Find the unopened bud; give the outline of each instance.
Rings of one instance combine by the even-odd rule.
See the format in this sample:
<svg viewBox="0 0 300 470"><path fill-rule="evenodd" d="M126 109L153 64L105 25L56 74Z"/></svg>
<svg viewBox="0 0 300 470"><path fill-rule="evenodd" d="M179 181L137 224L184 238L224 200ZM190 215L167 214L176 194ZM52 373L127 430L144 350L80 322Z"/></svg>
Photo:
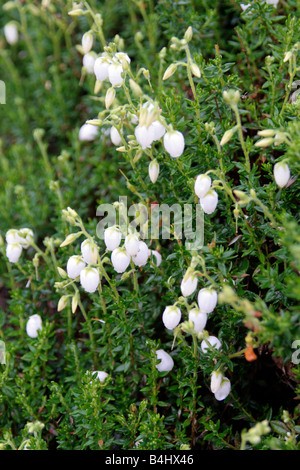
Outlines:
<svg viewBox="0 0 300 470"><path fill-rule="evenodd" d="M163 77L163 80L165 80L171 77L175 72L177 68L177 65L175 64L171 64L166 70Z"/></svg>

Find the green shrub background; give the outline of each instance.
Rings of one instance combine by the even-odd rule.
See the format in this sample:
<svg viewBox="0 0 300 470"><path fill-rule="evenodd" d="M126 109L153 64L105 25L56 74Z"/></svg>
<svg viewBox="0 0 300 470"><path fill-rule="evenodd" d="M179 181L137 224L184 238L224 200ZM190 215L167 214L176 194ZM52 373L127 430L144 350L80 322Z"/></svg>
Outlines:
<svg viewBox="0 0 300 470"><path fill-rule="evenodd" d="M212 450L245 448L299 450L299 368L292 362L293 342L300 339L299 316L300 231L298 226L300 135L300 101L289 99L299 76L300 7L299 0L280 1L277 9L258 0L252 1L251 13L243 12L238 1L192 0L183 2L167 0L89 1L92 12L101 14L103 35L107 45L113 43L130 56L132 73L144 96L157 101L166 120L185 135L185 152L178 160L170 157L159 142L153 152L160 164L159 182L152 184L148 176L149 154L134 147L131 153L117 151L104 133L112 124L114 104L127 105L129 96L136 108L141 100L130 87L118 89L113 107L105 108L106 83L95 93L95 77L82 71L81 37L94 25L92 15L71 16L72 1L13 1L6 2L0 12L0 28L10 21L17 21L20 36L17 44L9 45L0 33L0 79L6 83L6 105L0 105L1 126L0 153L0 251L0 338L6 345L6 364L0 364L0 445L6 449L26 448L37 449L181 449ZM69 206L79 214L85 228L105 254L104 242L96 238L97 205L116 202L122 194L132 203L195 203L194 177L209 170L219 171L218 206L214 214L205 217L204 247L199 252L199 288L214 284L223 295L205 328L222 341L222 350L203 355L199 341L182 328L175 335L163 327L161 316L164 308L180 298L180 283L191 262L191 253L177 239L152 241L151 248L160 250L162 262L159 268L150 263L123 279L114 272L107 253L106 269L110 280L101 282L102 293L87 294L79 287L80 305L73 314L70 303L58 313L58 302L63 294L75 295L70 286L62 290L63 280L57 267L65 269L69 257L80 252L80 239L65 247L59 246L75 228L61 214ZM5 234L10 228L30 227L34 232L36 246L23 253L17 264L9 263L5 253ZM201 71L201 77L193 76L195 96L185 67L180 65L169 79L162 78L169 64L187 60L184 50L172 49L172 38L182 39L190 25L194 33L189 45L191 56ZM238 132L223 147L218 146L225 132L236 125L236 115L224 99L223 91L240 90L239 110L244 144L252 168L249 173ZM222 366L233 387L225 401L217 402L210 390L210 373ZM78 141L79 127L100 114L99 138L92 142ZM288 186L280 190L273 179L273 165L286 158L292 174ZM172 355L175 365L171 372L160 373L156 368L155 350L162 347ZM25 327L29 316L38 313L43 319L43 328L37 339L28 338ZM256 146L262 129L275 129L285 136L276 145ZM91 380L93 370L104 370L110 374L104 383ZM251 342L257 360L247 361L243 351ZM95 31L93 50L97 53L104 51L100 38ZM250 200L239 204L233 190L243 191ZM284 61L287 52L292 51L292 59ZM188 320L184 304L182 321ZM267 429L254 425L268 422ZM38 249L38 264L32 262ZM134 277L140 289L134 290Z"/></svg>

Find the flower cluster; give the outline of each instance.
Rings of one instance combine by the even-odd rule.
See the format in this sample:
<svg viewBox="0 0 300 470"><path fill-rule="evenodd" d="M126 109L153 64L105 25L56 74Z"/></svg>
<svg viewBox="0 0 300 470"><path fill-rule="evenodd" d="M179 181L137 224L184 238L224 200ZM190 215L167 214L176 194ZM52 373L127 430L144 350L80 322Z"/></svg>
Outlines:
<svg viewBox="0 0 300 470"><path fill-rule="evenodd" d="M17 263L22 253L22 249L27 249L32 243L34 239L34 235L32 230L28 228L22 228L18 230L16 229L11 229L7 231L6 236L7 247L6 248L6 255L11 263Z"/></svg>

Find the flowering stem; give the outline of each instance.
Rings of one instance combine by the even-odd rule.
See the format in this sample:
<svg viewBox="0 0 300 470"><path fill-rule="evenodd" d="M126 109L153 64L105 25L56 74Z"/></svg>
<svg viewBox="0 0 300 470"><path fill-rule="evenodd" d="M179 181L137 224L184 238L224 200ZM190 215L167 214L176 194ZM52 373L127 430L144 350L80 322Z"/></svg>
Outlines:
<svg viewBox="0 0 300 470"><path fill-rule="evenodd" d="M95 366L97 365L98 361L96 350L95 342L92 329L91 323L88 316L86 311L80 299L79 291L77 287L73 284L73 287L75 292L78 296L78 305L85 320L87 324L92 349L94 356L94 360Z"/></svg>

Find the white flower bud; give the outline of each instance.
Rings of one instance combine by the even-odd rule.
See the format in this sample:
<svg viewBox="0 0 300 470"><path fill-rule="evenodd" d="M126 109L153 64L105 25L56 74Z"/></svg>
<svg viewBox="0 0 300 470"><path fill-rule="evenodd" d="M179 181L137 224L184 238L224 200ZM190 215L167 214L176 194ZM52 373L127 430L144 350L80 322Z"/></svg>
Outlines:
<svg viewBox="0 0 300 470"><path fill-rule="evenodd" d="M73 279L77 278L80 274L82 269L83 269L87 266L86 265L84 261L82 261L81 257L77 255L75 255L70 257L67 263L67 273L69 278Z"/></svg>
<svg viewBox="0 0 300 470"><path fill-rule="evenodd" d="M173 132L169 132L165 133L163 143L164 141L164 146L165 150L169 153L171 157L176 158L177 158L182 155L183 151L184 151L185 143L184 137L182 133L178 131L171 131Z"/></svg>
<svg viewBox="0 0 300 470"><path fill-rule="evenodd" d="M181 282L181 291L183 296L186 297L191 296L189 295L193 294L197 287L198 282L198 278L197 277L191 269L188 269L184 277Z"/></svg>
<svg viewBox="0 0 300 470"><path fill-rule="evenodd" d="M92 48L93 44L93 35L91 31L87 31L82 37L82 46L84 54L88 53Z"/></svg>
<svg viewBox="0 0 300 470"><path fill-rule="evenodd" d="M203 288L199 291L198 296L198 305L201 311L202 312L207 313L211 313L215 308L217 304L217 302L218 296L216 291L211 289L205 288Z"/></svg>
<svg viewBox="0 0 300 470"><path fill-rule="evenodd" d="M36 338L38 335L38 330L41 330L42 328L42 320L40 316L41 315L35 314L31 316L30 316L27 322L26 327L26 331L29 337L34 338Z"/></svg>
<svg viewBox="0 0 300 470"><path fill-rule="evenodd" d="M203 198L211 188L211 178L207 175L203 174L199 174L201 175L198 175L195 181L194 189L195 193L199 198Z"/></svg>
<svg viewBox="0 0 300 470"><path fill-rule="evenodd" d="M110 130L110 136L112 143L116 146L118 146L122 144L122 139L121 135L120 135L118 130L113 126L112 126Z"/></svg>
<svg viewBox="0 0 300 470"><path fill-rule="evenodd" d="M114 100L116 95L114 88L109 88L106 93L105 100L105 104L107 110L110 107Z"/></svg>
<svg viewBox="0 0 300 470"><path fill-rule="evenodd" d="M221 372L217 370L218 371L213 371L211 375L210 390L211 388L212 393L216 393L219 388L220 388L223 378L223 376Z"/></svg>
<svg viewBox="0 0 300 470"><path fill-rule="evenodd" d="M96 54L92 52L87 52L89 53L84 54L83 59L83 66L88 74L93 74L94 72L94 67L96 56Z"/></svg>
<svg viewBox="0 0 300 470"><path fill-rule="evenodd" d="M179 323L181 319L181 310L177 307L173 305L171 306L167 306L164 311L162 316L162 320L166 328L170 330L174 329Z"/></svg>
<svg viewBox="0 0 300 470"><path fill-rule="evenodd" d="M174 362L172 358L168 353L161 349L160 349L156 351L157 359L161 361L156 365L156 367L159 372L171 371L172 370L174 366Z"/></svg>
<svg viewBox="0 0 300 470"><path fill-rule="evenodd" d="M94 73L95 75L97 80L102 82L108 78L108 73L109 61L106 57L102 56L96 58L94 65Z"/></svg>
<svg viewBox="0 0 300 470"><path fill-rule="evenodd" d="M201 348L204 354L205 353L211 349L207 343L208 342L211 346L212 347L218 350L221 346L221 342L220 341L217 337L213 336L209 336L208 338L203 340L201 343Z"/></svg>
<svg viewBox="0 0 300 470"><path fill-rule="evenodd" d="M215 210L217 206L218 202L218 194L213 190L209 190L204 197L200 198L199 201L201 206L203 210L206 214L212 214Z"/></svg>
<svg viewBox="0 0 300 470"><path fill-rule="evenodd" d="M58 312L62 311L66 306L68 303L69 296L67 295L63 295L59 300L58 304L57 309Z"/></svg>
<svg viewBox="0 0 300 470"><path fill-rule="evenodd" d="M194 76L196 76L198 78L202 77L201 76L201 72L199 67L196 63L192 63L191 66L191 70Z"/></svg>
<svg viewBox="0 0 300 470"><path fill-rule="evenodd" d="M13 22L8 22L4 27L4 34L7 42L11 45L12 45L18 42L19 36L17 27L15 23Z"/></svg>
<svg viewBox="0 0 300 470"><path fill-rule="evenodd" d="M7 244L6 251L6 255L10 262L12 263L16 263L18 262L22 252L22 247L20 244L14 243L12 244Z"/></svg>
<svg viewBox="0 0 300 470"><path fill-rule="evenodd" d="M163 76L163 80L166 80L172 76L175 72L177 68L177 65L175 64L171 64L166 70Z"/></svg>
<svg viewBox="0 0 300 470"><path fill-rule="evenodd" d="M124 248L117 248L112 251L111 260L112 263L114 268L117 273L121 273L125 272L130 263L130 257Z"/></svg>
<svg viewBox="0 0 300 470"><path fill-rule="evenodd" d="M160 166L157 160L155 159L150 162L148 169L149 176L152 183L153 183L154 185L157 180L159 174L160 168Z"/></svg>
<svg viewBox="0 0 300 470"><path fill-rule="evenodd" d="M206 325L207 319L207 314L203 312L200 311L200 309L194 308L189 311L189 320L193 322L195 332L198 332L196 333L203 331Z"/></svg>
<svg viewBox="0 0 300 470"><path fill-rule="evenodd" d="M139 243L139 236L136 234L130 234L126 236L124 244L127 252L130 256L136 256L140 248Z"/></svg>
<svg viewBox="0 0 300 470"><path fill-rule="evenodd" d="M148 247L144 241L139 241L138 246L138 250L136 254L132 258L135 265L141 267L139 266L143 266L147 263L148 257Z"/></svg>
<svg viewBox="0 0 300 470"><path fill-rule="evenodd" d="M274 165L274 167L273 172L275 181L277 185L281 188L283 188L288 182L290 178L290 170L287 164L283 162L279 162Z"/></svg>
<svg viewBox="0 0 300 470"><path fill-rule="evenodd" d="M222 382L220 386L216 392L214 394L216 400L221 401L225 399L229 394L231 390L231 383L229 379L225 377L223 377Z"/></svg>
<svg viewBox="0 0 300 470"><path fill-rule="evenodd" d="M103 383L108 375L108 373L104 371L94 371L92 375L96 378L102 383Z"/></svg>
<svg viewBox="0 0 300 470"><path fill-rule="evenodd" d="M104 232L104 240L107 250L112 251L119 247L120 243L121 243L122 235L118 227L114 226L112 226L107 228Z"/></svg>
<svg viewBox="0 0 300 470"><path fill-rule="evenodd" d="M86 123L82 125L79 131L79 135L78 136L80 141L94 141L98 134L98 127L91 124L88 124Z"/></svg>
<svg viewBox="0 0 300 470"><path fill-rule="evenodd" d="M96 291L98 287L100 280L99 271L95 268L87 268L89 267L82 269L80 273L80 283L83 289L87 292L92 293Z"/></svg>
<svg viewBox="0 0 300 470"><path fill-rule="evenodd" d="M87 239L81 243L81 250L83 261L88 264L96 264L98 259L98 255L99 251L97 246L91 241L91 240Z"/></svg>

